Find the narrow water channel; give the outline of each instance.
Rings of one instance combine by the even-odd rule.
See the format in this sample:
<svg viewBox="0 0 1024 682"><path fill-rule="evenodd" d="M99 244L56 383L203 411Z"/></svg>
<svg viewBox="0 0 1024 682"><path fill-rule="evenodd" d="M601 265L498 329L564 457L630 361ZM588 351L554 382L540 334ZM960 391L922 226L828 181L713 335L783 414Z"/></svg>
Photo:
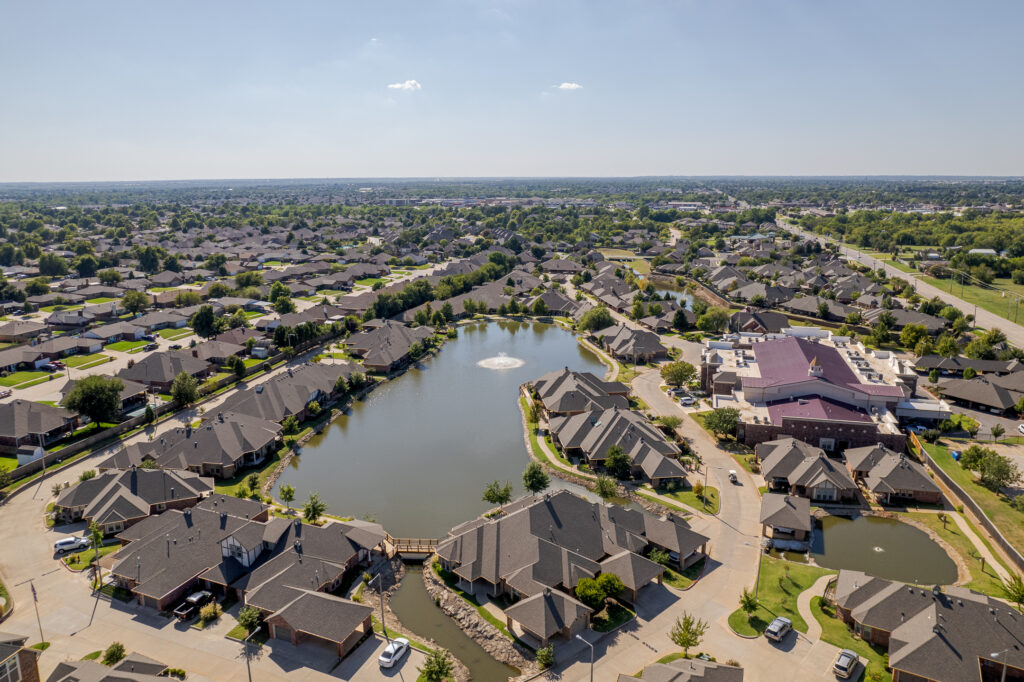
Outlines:
<svg viewBox="0 0 1024 682"><path fill-rule="evenodd" d="M496 682L505 680L518 674L516 670L495 660L479 645L471 639L435 604L426 590L422 577L423 564L406 564L406 574L390 600L391 609L402 623L414 633L422 633L450 651L469 668L473 681Z"/></svg>
<svg viewBox="0 0 1024 682"><path fill-rule="evenodd" d="M532 322L492 322L459 327L459 338L446 342L439 354L370 393L366 400L354 403L349 413L338 418L321 434L311 439L276 483L294 485L298 503L315 490L329 504L329 513L374 519L395 537L441 537L456 525L480 515L490 507L481 498L485 485L494 480L511 482L517 496L523 493L521 475L530 459L525 449L517 389L522 383L563 367L604 375L606 368L594 354L580 346L572 334L556 326ZM552 487L571 487L555 479Z"/></svg>

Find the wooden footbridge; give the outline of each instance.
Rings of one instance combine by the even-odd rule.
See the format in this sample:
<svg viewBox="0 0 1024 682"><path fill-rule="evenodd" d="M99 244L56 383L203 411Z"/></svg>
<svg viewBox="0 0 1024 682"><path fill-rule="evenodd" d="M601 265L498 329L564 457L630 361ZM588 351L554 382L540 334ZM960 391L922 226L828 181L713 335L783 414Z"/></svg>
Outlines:
<svg viewBox="0 0 1024 682"><path fill-rule="evenodd" d="M438 540L434 538L395 538L386 533L385 538L385 547L389 556L393 556L397 554L432 554L436 549L438 544Z"/></svg>

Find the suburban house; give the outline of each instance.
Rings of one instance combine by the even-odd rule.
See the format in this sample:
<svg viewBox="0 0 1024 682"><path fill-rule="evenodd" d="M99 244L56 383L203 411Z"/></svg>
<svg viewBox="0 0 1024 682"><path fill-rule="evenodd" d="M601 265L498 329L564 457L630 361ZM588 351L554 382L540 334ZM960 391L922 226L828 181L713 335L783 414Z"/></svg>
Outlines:
<svg viewBox="0 0 1024 682"><path fill-rule="evenodd" d="M26 646L27 636L18 635L0 632L0 682L37 682L41 680L38 668L38 658L41 654L41 651Z"/></svg>
<svg viewBox="0 0 1024 682"><path fill-rule="evenodd" d="M17 399L4 403L0 403L0 453L15 454L22 446L37 446L45 448L72 433L78 421L77 415L65 409L31 401Z"/></svg>
<svg viewBox="0 0 1024 682"><path fill-rule="evenodd" d="M311 402L317 402L322 409L336 396L335 387L339 378L349 379L360 368L353 363L338 363L326 364L314 363L290 368L285 372L255 386L231 393L220 408L225 413L233 412L280 423L289 416L293 416L301 422L308 416L307 409Z"/></svg>
<svg viewBox="0 0 1024 682"><path fill-rule="evenodd" d="M567 416L589 411L609 409L614 407L629 409L628 393L630 388L624 383L602 380L592 373L572 371L566 368L545 374L532 383L532 389L548 418L554 415Z"/></svg>
<svg viewBox="0 0 1024 682"><path fill-rule="evenodd" d="M781 550L806 551L813 526L810 511L810 502L809 498L782 494L767 493L762 496L760 519L762 526L762 535L772 541L773 546Z"/></svg>
<svg viewBox="0 0 1024 682"><path fill-rule="evenodd" d="M141 466L149 460L162 469L184 469L201 475L224 479L236 476L246 467L259 465L281 445L281 426L276 422L245 414L218 412L215 416L209 415L194 429L191 424L161 434L157 440L136 442L120 450L96 467L101 471L112 469L125 469Z"/></svg>
<svg viewBox="0 0 1024 682"><path fill-rule="evenodd" d="M835 582L834 594L837 616L865 641L886 648L894 682L988 682L1002 679L1015 681L1024 679L1024 651L1020 644L1024 637L1024 618L1003 602L959 586L924 588L876 578L859 571L841 570Z"/></svg>
<svg viewBox="0 0 1024 682"><path fill-rule="evenodd" d="M409 350L414 343L421 344L434 333L433 327L425 326L411 328L392 320L385 320L380 326L372 330L353 335L346 342L352 354L363 359L364 366L371 371L388 372L406 365L410 360Z"/></svg>
<svg viewBox="0 0 1024 682"><path fill-rule="evenodd" d="M167 665L132 651L112 668L94 660L70 661L60 661L52 674L47 678L47 682L166 682L169 676L164 673L169 669Z"/></svg>
<svg viewBox="0 0 1024 682"><path fill-rule="evenodd" d="M166 311L153 311L132 319L131 324L142 327L148 332L151 332L166 328L181 328L187 326L188 318L172 310Z"/></svg>
<svg viewBox="0 0 1024 682"><path fill-rule="evenodd" d="M59 336L39 343L31 347L31 350L40 354L49 360L58 359L81 353L96 353L102 349L102 342L87 337Z"/></svg>
<svg viewBox="0 0 1024 682"><path fill-rule="evenodd" d="M565 490L540 497L526 496L506 506L498 517L476 519L454 528L438 545L437 552L442 568L455 574L460 588L473 594L508 597L514 603L504 611L511 627L514 622L545 646L552 638L570 639L586 627L592 610L574 598L574 590L580 579L613 572L622 580L634 602L644 586L661 579L662 567L644 556L653 548L668 552L673 566L688 567L704 556L707 538L691 530L682 519L675 516L659 517L643 512L590 502Z"/></svg>
<svg viewBox="0 0 1024 682"><path fill-rule="evenodd" d="M908 458L905 454L892 451L881 444L845 450L846 464L855 481L861 482L879 504L904 504L908 502L934 504L941 503L942 493L921 464Z"/></svg>
<svg viewBox="0 0 1024 682"><path fill-rule="evenodd" d="M192 356L215 366L223 366L231 356L241 356L245 351L245 346L224 341L210 340L196 345L191 350Z"/></svg>
<svg viewBox="0 0 1024 682"><path fill-rule="evenodd" d="M785 492L819 502L857 501L858 488L850 475L839 461L828 458L822 450L792 437L760 443L755 448L756 457L760 461L761 471L769 490Z"/></svg>
<svg viewBox="0 0 1024 682"><path fill-rule="evenodd" d="M271 638L298 644L311 640L333 648L341 658L371 633L370 608L329 594L341 587L347 578L362 571L380 554L386 534L379 525L365 521L331 522L322 527L269 516L269 508L256 501L213 495L191 509L169 511L140 522L119 536L125 544L111 570L116 585L131 591L140 605L166 611L193 589L206 589L221 597L232 595L263 612Z"/></svg>
<svg viewBox="0 0 1024 682"><path fill-rule="evenodd" d="M0 323L0 342L11 343L26 343L37 337L48 329L47 325L42 323L30 320L11 320Z"/></svg>
<svg viewBox="0 0 1024 682"><path fill-rule="evenodd" d="M162 352L153 353L132 365L122 370L116 375L120 378L147 385L155 392L167 392L176 377L182 373L201 379L212 373L213 369L209 363L194 357L187 350Z"/></svg>
<svg viewBox="0 0 1024 682"><path fill-rule="evenodd" d="M68 524L83 520L89 524L96 522L106 534L118 533L147 517L171 509L183 509L194 506L214 489L212 480L187 471L133 468L123 471L107 471L64 490L55 502L55 516Z"/></svg>
<svg viewBox="0 0 1024 682"><path fill-rule="evenodd" d="M123 387L120 393L121 405L121 414L123 415L142 408L146 405L148 396L148 387L142 384L128 380L121 379ZM78 381L76 378L65 383L61 390L61 405Z"/></svg>
<svg viewBox="0 0 1024 682"><path fill-rule="evenodd" d="M764 334L773 333L780 333L790 326L788 318L783 313L763 310L747 310L734 313L729 317L729 331L736 333L743 332Z"/></svg>
<svg viewBox="0 0 1024 682"><path fill-rule="evenodd" d="M105 344L120 341L136 341L141 339L147 333L144 328L128 322L118 322L100 326L89 330L84 333L83 337L100 340Z"/></svg>
<svg viewBox="0 0 1024 682"><path fill-rule="evenodd" d="M1015 372L1004 376L992 375L979 376L969 379L951 379L938 385L938 390L944 399L968 408L989 411L1010 417L1016 413L1016 405L1024 395L1024 372Z"/></svg>
<svg viewBox="0 0 1024 682"><path fill-rule="evenodd" d="M682 453L679 446L666 440L663 433L638 412L617 407L604 410L583 412L567 416L554 416L549 421L552 442L568 457L585 458L590 467L603 467L610 448L617 445L631 461L633 476L642 475L656 487L671 482L682 483L685 479L685 470L676 458Z"/></svg>
<svg viewBox="0 0 1024 682"><path fill-rule="evenodd" d="M650 362L656 359L667 357L667 349L661 344L659 335L650 331L634 329L623 324L610 327L592 332L591 336L598 340L601 346L617 359L637 364Z"/></svg>
<svg viewBox="0 0 1024 682"><path fill-rule="evenodd" d="M1008 360L991 360L971 358L964 356L949 357L934 354L918 357L914 363L915 369L927 373L934 369L939 370L941 374L953 374L962 376L964 370L971 368L978 374L988 374L1003 375L1024 370L1024 363L1016 359Z"/></svg>
<svg viewBox="0 0 1024 682"><path fill-rule="evenodd" d="M52 313L45 318L45 322L47 326L55 330L64 331L69 331L82 329L93 322L96 318L91 314L81 309L75 310L56 311Z"/></svg>

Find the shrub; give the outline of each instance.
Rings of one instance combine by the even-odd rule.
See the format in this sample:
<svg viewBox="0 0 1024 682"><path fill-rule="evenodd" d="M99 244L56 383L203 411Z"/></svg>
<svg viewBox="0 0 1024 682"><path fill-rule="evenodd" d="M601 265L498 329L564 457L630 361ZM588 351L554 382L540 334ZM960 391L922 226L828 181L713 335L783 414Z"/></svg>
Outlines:
<svg viewBox="0 0 1024 682"><path fill-rule="evenodd" d="M246 632L250 632L259 626L261 619L261 614L259 610L251 606L244 606L239 612L237 620L239 624L246 628Z"/></svg>
<svg viewBox="0 0 1024 682"><path fill-rule="evenodd" d="M82 482L92 479L96 476L96 471L91 469L82 472L79 477L79 481Z"/></svg>
<svg viewBox="0 0 1024 682"><path fill-rule="evenodd" d="M223 613L221 606L215 602L211 602L200 609L200 622L205 625L218 619Z"/></svg>
<svg viewBox="0 0 1024 682"><path fill-rule="evenodd" d="M541 669L548 669L553 665L554 661L553 646L549 645L537 650L537 662Z"/></svg>
<svg viewBox="0 0 1024 682"><path fill-rule="evenodd" d="M125 648L123 644L115 641L109 645L103 654L101 662L105 665L110 666L114 665L122 660L126 654Z"/></svg>

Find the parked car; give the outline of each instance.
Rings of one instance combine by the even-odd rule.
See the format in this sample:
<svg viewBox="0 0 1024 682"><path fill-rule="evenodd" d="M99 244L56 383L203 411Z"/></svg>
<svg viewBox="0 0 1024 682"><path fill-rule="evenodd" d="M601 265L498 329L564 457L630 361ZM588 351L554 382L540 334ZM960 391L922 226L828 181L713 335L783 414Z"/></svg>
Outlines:
<svg viewBox="0 0 1024 682"><path fill-rule="evenodd" d="M686 394L686 389L682 387L673 387L668 390L668 394L675 396L680 396Z"/></svg>
<svg viewBox="0 0 1024 682"><path fill-rule="evenodd" d="M792 628L792 621L784 617L777 617L770 623L764 633L767 638L777 642L781 642Z"/></svg>
<svg viewBox="0 0 1024 682"><path fill-rule="evenodd" d="M1021 423L1018 427L1018 432L1022 434L1024 434L1024 423Z"/></svg>
<svg viewBox="0 0 1024 682"><path fill-rule="evenodd" d="M182 344L173 344L169 346L170 351L171 350L179 350L182 348Z"/></svg>
<svg viewBox="0 0 1024 682"><path fill-rule="evenodd" d="M57 368L61 368L61 369L65 367L65 363L61 361L57 360L54 360L49 363L50 364Z"/></svg>
<svg viewBox="0 0 1024 682"><path fill-rule="evenodd" d="M683 395L679 400L680 404L684 406L691 406L695 404L695 400L692 396L688 395Z"/></svg>
<svg viewBox="0 0 1024 682"><path fill-rule="evenodd" d="M55 364L51 363L45 363L39 368L46 371L56 371L58 368Z"/></svg>
<svg viewBox="0 0 1024 682"><path fill-rule="evenodd" d="M147 343L143 348L144 351L150 351L155 350L159 347L157 343Z"/></svg>
<svg viewBox="0 0 1024 682"><path fill-rule="evenodd" d="M13 394L12 393L12 389L0 389L0 398L10 397L9 396Z"/></svg>
<svg viewBox="0 0 1024 682"><path fill-rule="evenodd" d="M380 655L378 659L379 666L382 668L391 668L409 649L409 639L399 637L392 640Z"/></svg>
<svg viewBox="0 0 1024 682"><path fill-rule="evenodd" d="M212 595L209 591L205 591L196 592L188 596L184 602L175 609L173 613L178 620L183 621L189 620L199 615L199 610L206 604L212 600Z"/></svg>
<svg viewBox="0 0 1024 682"><path fill-rule="evenodd" d="M147 341L151 342L155 342L156 340L156 336L152 334L144 334L142 338Z"/></svg>
<svg viewBox="0 0 1024 682"><path fill-rule="evenodd" d="M91 544L90 540L84 537L75 537L66 537L56 541L54 545L54 549L57 555L61 556L67 553L73 552L89 548Z"/></svg>
<svg viewBox="0 0 1024 682"><path fill-rule="evenodd" d="M911 424L906 427L908 432L911 432L919 435L925 432L928 429L924 426L919 424Z"/></svg>
<svg viewBox="0 0 1024 682"><path fill-rule="evenodd" d="M842 679L847 679L851 677L857 666L859 658L857 653L849 649L843 649L838 654L833 664L833 671L836 676Z"/></svg>

